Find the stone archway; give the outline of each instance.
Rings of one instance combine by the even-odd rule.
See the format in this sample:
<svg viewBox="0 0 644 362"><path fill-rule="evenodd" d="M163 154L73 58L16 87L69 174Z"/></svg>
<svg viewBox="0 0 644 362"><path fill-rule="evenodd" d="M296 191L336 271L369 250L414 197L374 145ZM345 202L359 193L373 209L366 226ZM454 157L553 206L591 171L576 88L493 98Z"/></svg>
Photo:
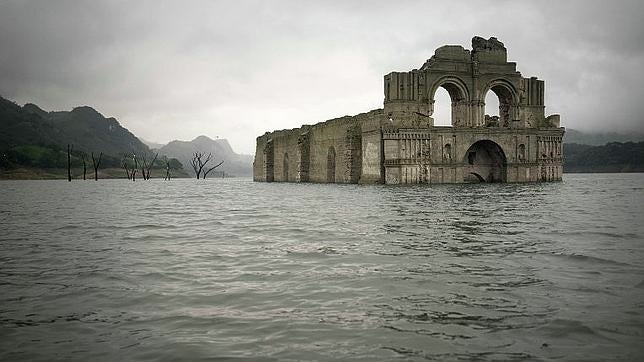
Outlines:
<svg viewBox="0 0 644 362"><path fill-rule="evenodd" d="M483 99L484 99L489 91L491 91L498 97L499 109L499 115L498 124L489 124L484 121L483 124L487 126L510 127L512 121L518 119L517 109L519 101L517 91L511 83L503 79L498 79L489 83L482 93ZM485 116L485 109L480 113Z"/></svg>
<svg viewBox="0 0 644 362"><path fill-rule="evenodd" d="M430 116L434 114L435 100L435 96L438 89L441 88L445 89L449 95L451 102L451 125L455 127L464 126L468 126L469 114L470 94L467 86L465 82L457 77L447 76L437 80L430 89L430 94L431 96L429 100L430 105L429 112Z"/></svg>
<svg viewBox="0 0 644 362"><path fill-rule="evenodd" d="M465 154L464 182L507 182L507 159L503 150L497 143L489 140L480 140L471 145Z"/></svg>

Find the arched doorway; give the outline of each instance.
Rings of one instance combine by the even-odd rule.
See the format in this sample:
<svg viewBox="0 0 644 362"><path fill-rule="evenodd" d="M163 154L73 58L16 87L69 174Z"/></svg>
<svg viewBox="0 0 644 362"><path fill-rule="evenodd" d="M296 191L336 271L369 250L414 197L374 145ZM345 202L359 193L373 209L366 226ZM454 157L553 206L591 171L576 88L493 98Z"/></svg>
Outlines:
<svg viewBox="0 0 644 362"><path fill-rule="evenodd" d="M333 146L330 146L328 150L327 161L327 182L329 183L333 183L335 182L336 166L336 155L335 150Z"/></svg>
<svg viewBox="0 0 644 362"><path fill-rule="evenodd" d="M488 140L482 140L474 143L466 152L464 162L466 165L464 175L464 182L506 182L507 178L507 173L506 168L507 160L505 154L500 146L495 142Z"/></svg>
<svg viewBox="0 0 644 362"><path fill-rule="evenodd" d="M284 182L288 182L289 180L289 170L288 157L288 153L285 153L283 159L283 176L282 178Z"/></svg>

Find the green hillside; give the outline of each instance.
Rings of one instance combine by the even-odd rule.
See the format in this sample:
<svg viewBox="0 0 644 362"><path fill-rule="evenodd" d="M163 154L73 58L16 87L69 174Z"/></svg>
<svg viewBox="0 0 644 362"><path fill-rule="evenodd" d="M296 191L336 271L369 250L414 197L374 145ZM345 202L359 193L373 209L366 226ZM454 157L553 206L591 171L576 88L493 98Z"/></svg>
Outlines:
<svg viewBox="0 0 644 362"><path fill-rule="evenodd" d="M71 164L75 174L82 172L83 158L87 168L91 168L91 152L97 156L102 153L101 169L119 169L125 158L130 159L134 153L139 160L144 156L150 160L153 156L152 151L127 129L121 126L116 119L105 117L91 107L78 107L70 111L48 112L33 104L27 104L22 107L0 96L0 161L1 177L14 174L25 175L40 175L39 170L59 170L67 168L67 144L73 145ZM175 161L171 163L178 174L185 176L181 164ZM165 164L159 159L153 167L164 168ZM52 171L44 174L58 175L60 171ZM9 172L18 169L25 169L30 171L20 172ZM105 175L112 177L113 172Z"/></svg>
<svg viewBox="0 0 644 362"><path fill-rule="evenodd" d="M613 142L600 146L596 146L572 143L564 145L564 172L574 173L575 172L644 172L644 142L627 142L623 143L619 142Z"/></svg>
<svg viewBox="0 0 644 362"><path fill-rule="evenodd" d="M62 145L65 141L62 131L53 125L52 122L44 118L36 113L25 109L10 101L0 97L0 130L0 150L5 151L15 146L28 145Z"/></svg>

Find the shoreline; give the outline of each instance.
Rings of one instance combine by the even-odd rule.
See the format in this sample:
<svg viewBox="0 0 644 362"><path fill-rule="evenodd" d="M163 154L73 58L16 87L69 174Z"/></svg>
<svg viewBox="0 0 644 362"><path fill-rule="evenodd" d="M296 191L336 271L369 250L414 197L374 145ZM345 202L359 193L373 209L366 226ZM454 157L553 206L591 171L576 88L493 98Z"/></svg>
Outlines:
<svg viewBox="0 0 644 362"><path fill-rule="evenodd" d="M50 180L67 179L67 169L61 169L57 168L51 169L33 168L22 167L13 169L0 169L0 180ZM107 168L98 170L98 179L127 179L125 172L122 168ZM183 170L176 170L171 173L171 178L190 178L192 177ZM83 181L83 174L82 169L72 169L72 180L78 180ZM164 178L165 174L165 170L152 169L151 172L151 178ZM88 168L86 175L86 180L94 180L94 169Z"/></svg>

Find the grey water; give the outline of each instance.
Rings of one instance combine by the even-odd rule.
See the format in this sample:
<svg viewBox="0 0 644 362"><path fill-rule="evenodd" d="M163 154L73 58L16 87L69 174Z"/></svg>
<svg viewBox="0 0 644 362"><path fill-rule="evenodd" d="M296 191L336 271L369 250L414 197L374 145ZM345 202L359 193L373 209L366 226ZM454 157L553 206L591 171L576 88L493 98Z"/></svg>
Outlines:
<svg viewBox="0 0 644 362"><path fill-rule="evenodd" d="M563 182L538 184L495 184L396 186L255 183L248 179L189 179L137 181L117 180L81 181L0 181L0 359L49 361L144 360L510 360L643 360L644 351L644 174L565 174Z"/></svg>

